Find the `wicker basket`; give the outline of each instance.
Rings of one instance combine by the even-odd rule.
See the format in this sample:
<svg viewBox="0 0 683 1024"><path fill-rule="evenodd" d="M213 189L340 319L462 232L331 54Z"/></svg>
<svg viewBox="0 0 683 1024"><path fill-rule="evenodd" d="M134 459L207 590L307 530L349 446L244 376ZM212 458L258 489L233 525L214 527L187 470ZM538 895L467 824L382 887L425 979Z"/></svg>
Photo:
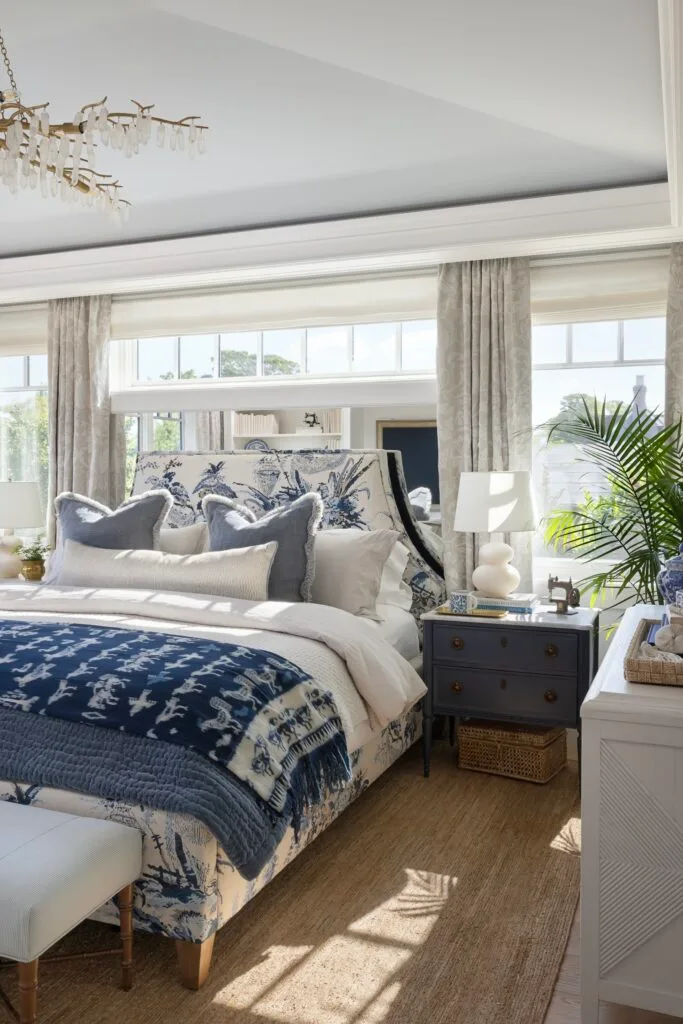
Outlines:
<svg viewBox="0 0 683 1024"><path fill-rule="evenodd" d="M538 783L547 783L565 766L567 758L566 733L565 729L525 727L485 721L470 720L458 725L458 766L465 769L491 773Z"/></svg>
<svg viewBox="0 0 683 1024"><path fill-rule="evenodd" d="M661 620L655 619L642 619L635 630L624 660L624 674L627 681L637 683L656 684L674 686L683 686L683 657L676 662L666 661L659 661L640 657L640 644L646 640L650 629L652 625L659 625Z"/></svg>

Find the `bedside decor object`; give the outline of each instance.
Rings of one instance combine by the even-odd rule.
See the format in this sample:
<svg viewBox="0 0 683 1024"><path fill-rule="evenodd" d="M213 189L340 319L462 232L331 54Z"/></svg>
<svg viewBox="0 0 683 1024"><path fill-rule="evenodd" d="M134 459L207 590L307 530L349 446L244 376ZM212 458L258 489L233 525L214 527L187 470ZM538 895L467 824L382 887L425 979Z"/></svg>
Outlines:
<svg viewBox="0 0 683 1024"><path fill-rule="evenodd" d="M25 580L32 582L39 582L43 578L45 571L45 558L50 549L41 538L31 543L23 545L18 553L22 564L21 573Z"/></svg>
<svg viewBox="0 0 683 1024"><path fill-rule="evenodd" d="M561 580L556 576L549 575L547 584L549 593L548 598L548 603L555 606L554 610L557 614L568 615L576 614L576 609L580 604L580 591L575 587L571 578L567 581ZM553 597L553 591L557 589L564 590L565 596L560 598Z"/></svg>
<svg viewBox="0 0 683 1024"><path fill-rule="evenodd" d="M513 532L532 532L536 526L536 517L531 486L531 478L529 472L464 472L460 477L454 525L454 530L461 532L493 534ZM510 563L515 551L506 543L490 540L479 548L479 564L472 573L472 582L476 590L487 596L504 598L511 594L520 583L520 573Z"/></svg>
<svg viewBox="0 0 683 1024"><path fill-rule="evenodd" d="M33 529L45 526L45 517L42 509L38 484L34 482L13 482L0 482L0 529L4 529L4 536L0 536L0 578L16 578L22 570L22 561L18 552L23 544L14 533L14 529Z"/></svg>
<svg viewBox="0 0 683 1024"><path fill-rule="evenodd" d="M467 591L455 591L450 594L449 601L449 607L452 614L466 614L470 613L477 608L478 602L477 596L471 592Z"/></svg>
<svg viewBox="0 0 683 1024"><path fill-rule="evenodd" d="M481 609L510 611L522 614L532 614L540 605L540 601L539 596L533 593L513 593L504 598L493 597L486 595L477 594L477 607Z"/></svg>
<svg viewBox="0 0 683 1024"><path fill-rule="evenodd" d="M500 621L473 616L459 619L433 611L423 615L424 637L423 677L428 689L423 701L423 752L425 776L429 776L433 715L442 714L461 721L472 718L559 729L580 728L579 709L592 681L598 662L599 610L581 607L574 617L560 617L545 608L528 615L510 613Z"/></svg>
<svg viewBox="0 0 683 1024"><path fill-rule="evenodd" d="M490 722L470 719L458 725L458 768L496 774L542 784L548 783L567 764L566 730L558 728L526 727L497 722Z"/></svg>
<svg viewBox="0 0 683 1024"><path fill-rule="evenodd" d="M677 554L666 560L657 574L656 579L657 588L667 603L677 603L677 595L683 588L683 542L679 547Z"/></svg>
<svg viewBox="0 0 683 1024"><path fill-rule="evenodd" d="M648 617L640 619L634 628L624 659L623 669L624 677L628 682L678 687L683 686L683 658L676 654L661 650L647 642L651 627L661 625L661 618Z"/></svg>

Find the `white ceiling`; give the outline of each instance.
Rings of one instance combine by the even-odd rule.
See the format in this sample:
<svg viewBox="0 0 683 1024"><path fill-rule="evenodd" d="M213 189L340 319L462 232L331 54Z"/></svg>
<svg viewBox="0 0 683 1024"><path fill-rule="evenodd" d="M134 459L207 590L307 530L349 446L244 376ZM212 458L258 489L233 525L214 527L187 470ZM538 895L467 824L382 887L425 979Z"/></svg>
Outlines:
<svg viewBox="0 0 683 1024"><path fill-rule="evenodd" d="M29 4L0 4L0 20L24 102L51 101L52 114L69 118L81 104L107 96L119 109L130 98L156 103L159 113L172 117L199 113L211 127L208 154L195 160L151 145L131 160L103 148L99 166L120 176L134 205L128 223L117 226L93 210L83 211L26 191L14 197L0 185L0 256L273 224L664 180L666 173L659 62L656 0L373 0L140 0L34 0Z"/></svg>

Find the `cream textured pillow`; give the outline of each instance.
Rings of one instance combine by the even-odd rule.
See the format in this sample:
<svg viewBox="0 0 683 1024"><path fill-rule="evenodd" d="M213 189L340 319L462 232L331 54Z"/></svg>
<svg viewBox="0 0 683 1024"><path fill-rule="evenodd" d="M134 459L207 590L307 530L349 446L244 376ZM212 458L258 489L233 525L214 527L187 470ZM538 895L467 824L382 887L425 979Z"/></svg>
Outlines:
<svg viewBox="0 0 683 1024"><path fill-rule="evenodd" d="M404 582L403 578L411 552L401 541L397 541L390 555L385 564L382 576L379 595L377 600L378 604L395 606L410 611L412 606L413 598L412 589Z"/></svg>
<svg viewBox="0 0 683 1024"><path fill-rule="evenodd" d="M156 550L114 550L97 548L66 540L59 582L64 585L130 588L197 593L259 601L267 600L270 570L277 548L276 542L251 547L190 555L178 555Z"/></svg>
<svg viewBox="0 0 683 1024"><path fill-rule="evenodd" d="M400 535L394 530L363 531L352 529L331 529L318 532L315 538L315 569L311 597L312 602L340 608L353 614L365 616L379 621L376 607L385 565Z"/></svg>
<svg viewBox="0 0 683 1024"><path fill-rule="evenodd" d="M196 554L206 551L208 547L208 529L206 523L200 522L185 527L173 528L162 528L159 537L158 550L165 552L182 555Z"/></svg>

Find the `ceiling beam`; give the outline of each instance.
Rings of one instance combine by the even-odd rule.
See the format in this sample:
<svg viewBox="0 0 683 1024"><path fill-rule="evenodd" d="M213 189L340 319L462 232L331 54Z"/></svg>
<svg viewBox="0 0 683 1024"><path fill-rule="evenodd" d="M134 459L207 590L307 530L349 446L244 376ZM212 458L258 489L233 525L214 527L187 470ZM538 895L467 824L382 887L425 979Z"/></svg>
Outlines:
<svg viewBox="0 0 683 1024"><path fill-rule="evenodd" d="M0 304L29 302L67 296L103 293L116 294L201 287L261 285L276 281L433 267L442 262L524 255L541 256L652 247L683 239L683 228L671 224L669 192L667 184L653 184L337 220L240 231L149 242L0 259Z"/></svg>
<svg viewBox="0 0 683 1024"><path fill-rule="evenodd" d="M683 225L683 0L658 0L661 75L666 154L671 210L671 221L674 228Z"/></svg>

